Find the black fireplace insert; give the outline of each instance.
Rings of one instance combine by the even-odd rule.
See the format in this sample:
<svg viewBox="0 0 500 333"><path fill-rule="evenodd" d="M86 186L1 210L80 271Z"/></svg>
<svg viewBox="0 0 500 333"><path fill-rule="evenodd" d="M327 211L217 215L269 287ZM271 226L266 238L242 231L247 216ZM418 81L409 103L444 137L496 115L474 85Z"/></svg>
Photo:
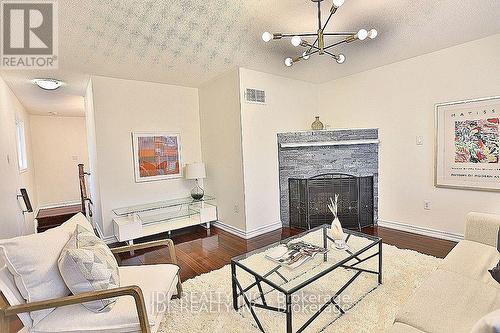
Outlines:
<svg viewBox="0 0 500 333"><path fill-rule="evenodd" d="M355 229L359 230L364 227L374 225L374 180L373 176L358 177L353 175L336 173L329 173L320 175L307 179L289 178L289 196L290 226L307 230L324 224L328 224L332 222L333 216L328 207L330 198L334 199L336 194L339 194L338 205L338 216L343 227L349 229Z"/></svg>

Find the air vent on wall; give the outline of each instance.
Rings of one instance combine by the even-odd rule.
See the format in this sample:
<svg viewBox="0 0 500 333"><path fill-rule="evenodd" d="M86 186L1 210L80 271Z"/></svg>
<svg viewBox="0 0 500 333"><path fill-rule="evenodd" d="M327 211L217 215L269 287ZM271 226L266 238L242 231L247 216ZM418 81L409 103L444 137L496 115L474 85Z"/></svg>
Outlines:
<svg viewBox="0 0 500 333"><path fill-rule="evenodd" d="M262 104L266 104L266 98L265 91L261 90L253 89L248 89L247 87L245 94L245 98L246 102L251 103Z"/></svg>

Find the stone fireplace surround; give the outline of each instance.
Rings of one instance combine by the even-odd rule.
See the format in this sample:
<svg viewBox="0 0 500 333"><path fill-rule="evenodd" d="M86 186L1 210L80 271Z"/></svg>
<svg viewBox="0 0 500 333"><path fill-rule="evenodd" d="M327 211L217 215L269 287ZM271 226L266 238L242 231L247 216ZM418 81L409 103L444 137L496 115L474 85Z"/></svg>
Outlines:
<svg viewBox="0 0 500 333"><path fill-rule="evenodd" d="M327 173L343 173L358 176L374 176L374 220L377 224L378 216L378 170L379 140L378 129L337 129L331 130L278 133L277 137L278 141L279 178L280 188L280 214L283 225L289 225L289 199L288 178L308 178Z"/></svg>

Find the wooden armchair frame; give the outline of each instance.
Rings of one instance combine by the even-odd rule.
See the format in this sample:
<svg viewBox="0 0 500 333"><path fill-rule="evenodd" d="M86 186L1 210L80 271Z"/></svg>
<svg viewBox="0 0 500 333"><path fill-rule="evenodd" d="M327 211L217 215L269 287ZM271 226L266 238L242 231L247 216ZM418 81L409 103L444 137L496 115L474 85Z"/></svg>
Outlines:
<svg viewBox="0 0 500 333"><path fill-rule="evenodd" d="M0 332L9 332L9 324L11 318L21 313L29 312L65 306L99 300L127 296L132 296L134 299L139 320L140 328L142 333L150 333L150 330L144 297L142 290L137 286L123 287L100 291L83 293L54 299L28 303L12 306L7 306L0 309ZM124 246L110 249L112 253L115 254L156 247L167 246L173 264L177 264L177 260L175 252L175 248L171 239L162 240L133 245ZM181 297L182 291L182 287L179 274L178 273L177 297Z"/></svg>

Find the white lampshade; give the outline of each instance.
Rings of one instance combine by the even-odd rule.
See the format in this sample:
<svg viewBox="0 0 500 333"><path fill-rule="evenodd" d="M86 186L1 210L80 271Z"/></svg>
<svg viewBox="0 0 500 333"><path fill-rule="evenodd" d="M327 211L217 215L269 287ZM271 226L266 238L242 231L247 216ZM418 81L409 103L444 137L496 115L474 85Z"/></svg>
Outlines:
<svg viewBox="0 0 500 333"><path fill-rule="evenodd" d="M188 179L202 179L206 177L205 163L193 163L191 164L186 164L185 169L185 178Z"/></svg>

